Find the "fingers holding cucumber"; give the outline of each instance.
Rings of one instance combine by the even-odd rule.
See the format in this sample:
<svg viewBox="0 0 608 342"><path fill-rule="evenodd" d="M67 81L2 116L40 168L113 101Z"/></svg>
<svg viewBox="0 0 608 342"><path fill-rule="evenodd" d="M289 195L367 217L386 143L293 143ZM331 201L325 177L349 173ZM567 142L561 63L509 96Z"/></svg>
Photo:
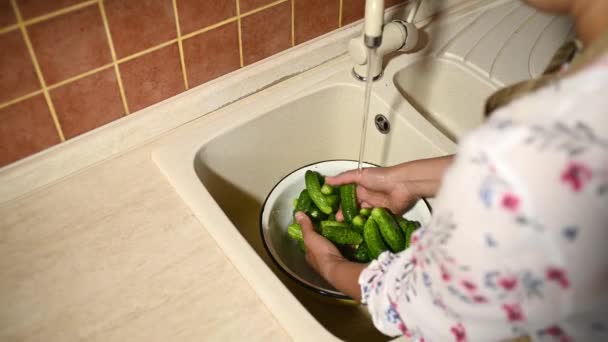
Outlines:
<svg viewBox="0 0 608 342"><path fill-rule="evenodd" d="M294 203L294 218L296 222L288 227L287 233L299 248L306 244L305 252L310 263L317 263L323 253L330 253L333 258L342 257L341 251L348 260L359 262L367 262L378 257L383 252L387 250L397 253L408 247L411 233L421 225L417 222L407 220L399 216L393 216L390 209L380 206L370 206L369 203L388 203L386 198L381 198L383 194L371 192L354 183L340 184L328 184L331 177L325 183L325 177L314 171L308 170L305 174L305 188L301 191L300 195ZM357 175L347 174L341 179L356 179ZM365 201L361 201L360 194L366 197ZM321 266L312 265L316 268Z"/></svg>

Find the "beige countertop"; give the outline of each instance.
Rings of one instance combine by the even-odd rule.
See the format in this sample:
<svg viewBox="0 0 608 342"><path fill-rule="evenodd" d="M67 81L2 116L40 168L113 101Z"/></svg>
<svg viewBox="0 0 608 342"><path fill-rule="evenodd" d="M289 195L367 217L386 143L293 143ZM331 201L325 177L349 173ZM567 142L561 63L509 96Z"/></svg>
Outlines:
<svg viewBox="0 0 608 342"><path fill-rule="evenodd" d="M86 169L73 176L0 206L0 340L55 341L94 340L142 340L147 341L188 340L217 340L282 341L290 338L171 187L150 158L150 147L146 146Z"/></svg>

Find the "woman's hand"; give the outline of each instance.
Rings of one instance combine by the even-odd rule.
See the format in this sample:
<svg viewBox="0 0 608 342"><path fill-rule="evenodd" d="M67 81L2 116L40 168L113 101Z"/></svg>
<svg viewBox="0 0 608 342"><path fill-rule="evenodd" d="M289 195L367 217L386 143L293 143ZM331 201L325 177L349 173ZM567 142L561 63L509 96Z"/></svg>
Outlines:
<svg viewBox="0 0 608 342"><path fill-rule="evenodd" d="M351 262L344 258L333 243L316 233L308 216L299 211L296 215L296 221L301 226L306 250L306 260L318 273L338 290L356 300L360 300L361 296L361 290L358 283L359 276L366 266L365 264Z"/></svg>
<svg viewBox="0 0 608 342"><path fill-rule="evenodd" d="M383 207L388 209L395 214L403 214L406 210L417 198L410 187L408 182L404 181L396 174L395 170L390 168L365 168L361 170L351 170L332 177L326 177L326 183L333 186L352 183L357 183L357 197L360 204L363 208L378 207Z"/></svg>
<svg viewBox="0 0 608 342"><path fill-rule="evenodd" d="M347 171L332 177L326 177L326 183L333 186L352 183L357 183L357 197L361 207L385 207L395 214L403 214L415 200L421 197L434 196L438 189L444 173L453 160L452 156L442 157L412 161L390 167L368 168Z"/></svg>
<svg viewBox="0 0 608 342"><path fill-rule="evenodd" d="M331 269L335 264L346 260L341 254L334 244L316 232L310 219L307 215L301 212L297 212L295 217L297 222L301 227L306 248L306 260L320 275L327 279Z"/></svg>

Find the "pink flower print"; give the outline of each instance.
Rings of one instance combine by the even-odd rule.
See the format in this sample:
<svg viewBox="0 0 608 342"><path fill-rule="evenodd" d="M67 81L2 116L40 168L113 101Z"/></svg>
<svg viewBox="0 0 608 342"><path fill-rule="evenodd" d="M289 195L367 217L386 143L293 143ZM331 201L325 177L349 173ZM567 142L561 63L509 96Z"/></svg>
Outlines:
<svg viewBox="0 0 608 342"><path fill-rule="evenodd" d="M570 342L571 341L570 337L566 335L562 329L558 326L551 326L543 331L543 333L549 336L551 336L554 341L566 342Z"/></svg>
<svg viewBox="0 0 608 342"><path fill-rule="evenodd" d="M456 341L459 342L464 342L467 340L466 337L466 332L464 327L460 322L459 324L451 327L450 330L454 336Z"/></svg>
<svg viewBox="0 0 608 342"><path fill-rule="evenodd" d="M501 204L503 208L507 210L512 212L516 212L519 209L520 201L519 197L511 193L505 193L502 198Z"/></svg>
<svg viewBox="0 0 608 342"><path fill-rule="evenodd" d="M444 282L449 282L451 280L451 276L447 271L443 265L440 266L441 277Z"/></svg>
<svg viewBox="0 0 608 342"><path fill-rule="evenodd" d="M465 289L466 289L470 292L474 292L476 289L477 288L476 285L471 282L467 280L463 280L461 283Z"/></svg>
<svg viewBox="0 0 608 342"><path fill-rule="evenodd" d="M564 171L562 172L561 177L562 182L570 185L573 191L577 192L581 191L583 187L587 182L591 180L592 176L592 171L589 167L582 163L578 162L570 162Z"/></svg>
<svg viewBox="0 0 608 342"><path fill-rule="evenodd" d="M570 283L565 271L563 269L555 267L549 267L546 271L546 276L548 280L557 282L562 288L563 289L567 289L570 287Z"/></svg>
<svg viewBox="0 0 608 342"><path fill-rule="evenodd" d="M481 295L474 295L472 298L474 302L479 303L486 303L487 301L486 297L485 297Z"/></svg>
<svg viewBox="0 0 608 342"><path fill-rule="evenodd" d="M524 319L523 313L520 305L516 303L514 304L503 304L502 308L505 312L507 314L507 318L510 322L523 321Z"/></svg>
<svg viewBox="0 0 608 342"><path fill-rule="evenodd" d="M513 290L517 285L517 278L515 277L503 277L498 280L498 282L499 286L508 291Z"/></svg>

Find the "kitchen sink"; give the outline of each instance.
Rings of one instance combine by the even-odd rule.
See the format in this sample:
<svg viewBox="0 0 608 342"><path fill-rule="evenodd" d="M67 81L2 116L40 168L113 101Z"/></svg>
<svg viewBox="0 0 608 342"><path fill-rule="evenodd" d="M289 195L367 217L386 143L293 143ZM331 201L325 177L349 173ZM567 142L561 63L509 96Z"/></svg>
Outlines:
<svg viewBox="0 0 608 342"><path fill-rule="evenodd" d="M350 305L327 299L302 287L284 274L273 263L263 246L260 233L260 213L264 200L275 184L292 171L308 164L322 160L343 159L357 159L358 153L364 89L359 86L338 85L329 87L305 96L273 110L210 141L199 149L194 160L194 168L198 178L237 230L265 263L298 300L322 326L337 337L350 341L380 341L389 339L375 330L365 307L358 305ZM397 115L391 115L391 131L387 136L376 130L372 119L368 128L367 148L364 157L365 161L381 165L386 165L408 160L442 155L446 153L432 143L422 134ZM391 113L390 109L376 98L372 102L373 113Z"/></svg>
<svg viewBox="0 0 608 342"><path fill-rule="evenodd" d="M156 142L153 159L205 228L292 338L299 340L385 341L390 339L376 331L364 306L324 297L296 284L273 263L263 246L259 226L262 204L274 185L293 170L318 161L338 159L357 160L361 130L364 84L351 76L352 61L345 55L289 78L189 123ZM447 155L455 152L458 139L481 123L484 98L501 86L536 75L549 60L552 48L558 46L570 24L551 17L541 17L512 1L498 1L496 5L429 25L424 28L430 38L428 46L417 53L396 55L387 61L383 78L374 83L367 127L367 140L364 161L379 165L390 165L411 160ZM380 131L375 124L377 114L385 120ZM507 63L512 59L524 62L512 65Z"/></svg>
<svg viewBox="0 0 608 342"><path fill-rule="evenodd" d="M209 115L199 126L186 133L174 144L160 148L154 154L154 158L215 239L268 305L270 309L292 335L297 338L311 337L311 331L317 331L325 339L338 339L350 341L382 341L390 340L375 329L365 306L324 297L301 286L286 275L274 264L263 245L260 232L260 213L264 200L276 183L289 173L305 165L322 160L345 159L355 160L358 156L364 91L363 84L353 80L345 69L346 79L340 72L293 96L285 96L292 90L287 86L262 92L248 103L239 105L235 110ZM368 121L367 144L363 160L379 165L389 165L409 160L445 155L453 150L454 145L425 120L419 120L419 127L407 120L407 113L393 110L383 99L373 93L370 115L382 114L390 123L390 132L379 132L372 119ZM265 109L263 104L280 102L285 99L282 104ZM307 320L314 329L301 329ZM409 115L419 116L411 106ZM302 331L303 336L298 334L298 326Z"/></svg>

